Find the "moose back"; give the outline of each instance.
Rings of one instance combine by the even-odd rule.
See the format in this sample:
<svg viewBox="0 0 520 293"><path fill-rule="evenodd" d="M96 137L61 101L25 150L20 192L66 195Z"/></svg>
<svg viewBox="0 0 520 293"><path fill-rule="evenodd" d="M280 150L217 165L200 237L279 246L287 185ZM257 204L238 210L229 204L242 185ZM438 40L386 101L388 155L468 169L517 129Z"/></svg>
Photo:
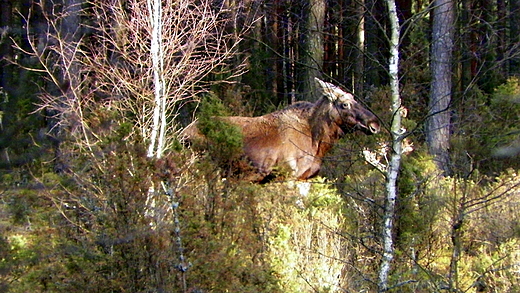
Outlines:
<svg viewBox="0 0 520 293"><path fill-rule="evenodd" d="M252 167L254 174L245 177L252 181L262 181L272 172L274 167L289 170L291 177L299 179L307 179L317 175L320 169L324 155L330 150L333 145L347 133L359 130L367 134L374 134L379 132L380 126L378 119L374 114L355 101L352 94L345 92L336 86L316 78L322 95L315 103L307 102L297 102L281 110L258 117L220 117L218 118L237 126L241 129L243 137L243 150ZM197 123L193 123L183 131L183 136L188 142L204 138L197 127Z"/></svg>

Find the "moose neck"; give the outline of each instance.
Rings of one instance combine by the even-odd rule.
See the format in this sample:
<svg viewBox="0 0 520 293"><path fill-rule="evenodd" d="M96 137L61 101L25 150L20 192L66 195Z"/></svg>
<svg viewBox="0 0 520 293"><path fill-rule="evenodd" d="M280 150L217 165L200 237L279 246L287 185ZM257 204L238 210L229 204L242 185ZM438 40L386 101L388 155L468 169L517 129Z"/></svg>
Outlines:
<svg viewBox="0 0 520 293"><path fill-rule="evenodd" d="M340 127L332 118L329 113L331 105L329 103L323 104L325 101L321 100L316 103L315 108L310 118L310 123L312 134L313 145L316 150L315 156L321 158L331 149L334 143L335 143L345 135L344 131Z"/></svg>

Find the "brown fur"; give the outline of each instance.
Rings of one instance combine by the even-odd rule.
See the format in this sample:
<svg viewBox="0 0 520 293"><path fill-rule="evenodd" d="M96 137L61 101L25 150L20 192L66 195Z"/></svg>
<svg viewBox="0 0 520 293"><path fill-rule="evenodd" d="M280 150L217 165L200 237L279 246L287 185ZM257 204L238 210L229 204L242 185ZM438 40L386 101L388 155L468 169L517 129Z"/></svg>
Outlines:
<svg viewBox="0 0 520 293"><path fill-rule="evenodd" d="M299 179L306 179L317 175L320 169L323 156L330 150L334 143L344 136L348 132L360 130L368 134L378 133L380 127L377 117L371 112L355 101L352 95L331 84L316 79L321 89L323 95L316 103L306 102L298 102L282 110L257 117L221 117L225 120L241 128L243 135L245 155L249 160L257 173L253 181L261 181L272 172L274 167L280 167L290 170L292 177ZM194 123L183 132L187 140L202 136L197 129L198 124Z"/></svg>

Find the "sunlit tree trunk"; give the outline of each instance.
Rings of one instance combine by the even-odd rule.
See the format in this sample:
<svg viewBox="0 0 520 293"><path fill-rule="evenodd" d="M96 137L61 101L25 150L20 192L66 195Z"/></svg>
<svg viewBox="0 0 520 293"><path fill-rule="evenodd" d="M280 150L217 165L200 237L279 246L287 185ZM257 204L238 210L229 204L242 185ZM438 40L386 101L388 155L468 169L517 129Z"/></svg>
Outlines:
<svg viewBox="0 0 520 293"><path fill-rule="evenodd" d="M399 22L397 14L395 0L387 0L388 11L390 22L390 36L389 41L390 53L388 73L389 72L391 95L391 109L393 113L390 129L392 137L392 148L390 160L386 176L386 198L384 208L382 233L383 251L379 272L378 291L383 292L387 291L388 285L388 279L392 261L394 257L394 247L392 234L395 212L395 207L398 193L397 186L397 180L399 172L402 153L402 148L403 130L401 124L401 101L399 91L399 50L400 28Z"/></svg>
<svg viewBox="0 0 520 293"><path fill-rule="evenodd" d="M323 66L323 60L324 52L323 45L324 39L323 35L326 0L309 0L307 9L304 9L306 13L304 21L305 21L305 35L302 36L303 46L302 44L301 61L302 65L300 79L300 91L302 95L302 99L310 101L315 99L316 84L314 80L315 77L319 77Z"/></svg>
<svg viewBox="0 0 520 293"><path fill-rule="evenodd" d="M450 122L451 116L449 110L452 92L452 58L454 31L454 25L455 13L453 0L437 0L434 4L433 17L431 59L431 68L432 78L429 105L429 117L427 125L427 141L430 153L432 154L439 168L447 175L451 173L449 155L450 127Z"/></svg>
<svg viewBox="0 0 520 293"><path fill-rule="evenodd" d="M154 91L153 116L148 148L148 157L155 157L160 158L164 150L165 133L166 125L166 104L164 92L165 87L164 76L164 60L162 30L162 9L161 0L147 0L147 4L150 20L150 24L152 29L151 36L151 40L150 53L152 62L153 78Z"/></svg>

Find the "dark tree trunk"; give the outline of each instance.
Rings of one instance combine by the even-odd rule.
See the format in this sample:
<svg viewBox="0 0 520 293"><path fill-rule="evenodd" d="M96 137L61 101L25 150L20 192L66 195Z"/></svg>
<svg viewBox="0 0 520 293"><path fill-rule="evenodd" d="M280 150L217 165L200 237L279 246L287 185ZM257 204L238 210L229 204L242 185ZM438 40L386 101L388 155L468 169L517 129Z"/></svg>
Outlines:
<svg viewBox="0 0 520 293"><path fill-rule="evenodd" d="M460 77L461 78L460 87L461 92L464 92L470 85L474 76L475 72L474 63L475 65L475 60L474 55L475 45L472 40L471 33L472 35L470 22L471 18L471 0L462 0L461 8L460 24L461 44L460 56L461 60Z"/></svg>
<svg viewBox="0 0 520 293"><path fill-rule="evenodd" d="M388 24L382 14L385 9L382 1L370 0L364 0L367 8L365 22L366 59L365 70L366 86L379 86L387 83L388 79L387 67L388 61L386 50L382 49L386 47L385 36L386 32L382 30Z"/></svg>
<svg viewBox="0 0 520 293"><path fill-rule="evenodd" d="M507 49L507 37L506 33L507 29L506 18L507 13L506 6L506 0L497 0L497 19L498 17L497 26L498 31L497 34L498 39L497 52L497 61L500 62L500 73L503 77L508 75L508 65L505 61Z"/></svg>
<svg viewBox="0 0 520 293"><path fill-rule="evenodd" d="M498 35L497 19L496 14L496 2L489 0L480 0L479 2L480 6L478 10L481 14L478 28L479 42L478 47L482 51L479 63L479 71L482 72L478 79L479 88L488 93L492 93L496 87L502 82L502 78L499 73L499 66L497 66L497 50L499 46L497 35Z"/></svg>
<svg viewBox="0 0 520 293"><path fill-rule="evenodd" d="M10 87L12 83L12 78L13 66L6 61L12 58L12 52L13 54L11 39L8 37L14 29L12 26L12 1L6 0L0 0L0 7L2 7L0 11L0 88L8 92L12 90Z"/></svg>
<svg viewBox="0 0 520 293"><path fill-rule="evenodd" d="M366 38L365 23L365 0L361 0L359 1L355 1L355 10L358 17L356 33L356 50L354 55L355 57L354 80L354 91L355 95L362 97L364 96L365 74L365 42Z"/></svg>
<svg viewBox="0 0 520 293"><path fill-rule="evenodd" d="M510 42L512 58L510 60L510 75L520 75L520 14L520 0L511 0L510 5L510 15L509 19L510 31Z"/></svg>

